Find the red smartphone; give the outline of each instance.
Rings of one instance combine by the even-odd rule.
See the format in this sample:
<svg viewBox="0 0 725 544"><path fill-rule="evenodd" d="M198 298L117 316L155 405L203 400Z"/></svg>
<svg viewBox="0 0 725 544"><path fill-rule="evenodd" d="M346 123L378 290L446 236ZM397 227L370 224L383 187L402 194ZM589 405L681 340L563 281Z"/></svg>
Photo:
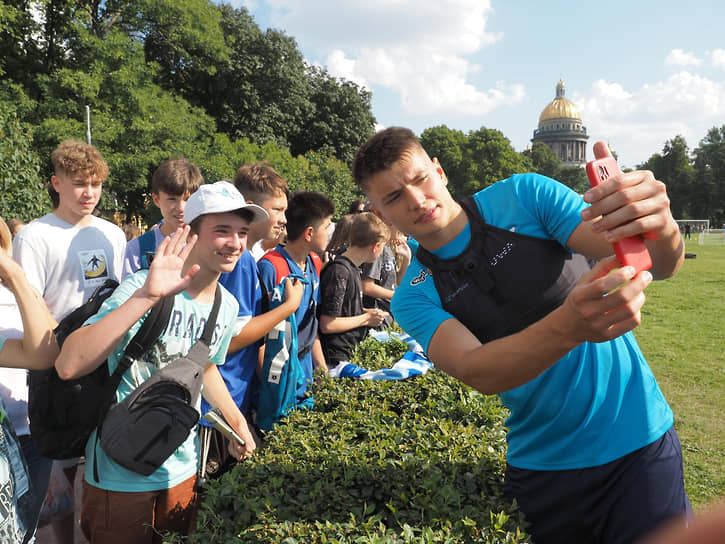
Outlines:
<svg viewBox="0 0 725 544"><path fill-rule="evenodd" d="M628 237L613 243L613 245L618 262L620 266L630 266L634 267L637 273L651 268L652 262L642 235ZM611 156L600 158L586 164L586 170L591 186L594 187L620 172L616 160Z"/></svg>

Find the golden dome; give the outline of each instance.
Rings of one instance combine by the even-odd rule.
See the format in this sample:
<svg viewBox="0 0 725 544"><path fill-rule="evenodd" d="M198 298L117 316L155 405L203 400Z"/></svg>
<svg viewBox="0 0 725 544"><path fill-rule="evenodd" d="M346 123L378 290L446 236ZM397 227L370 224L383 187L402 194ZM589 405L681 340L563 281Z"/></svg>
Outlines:
<svg viewBox="0 0 725 544"><path fill-rule="evenodd" d="M540 115L539 120L539 124L547 120L563 118L576 119L581 120L581 116L579 111L575 104L565 98L565 87L564 83L561 79L556 86L556 97L551 103L546 106Z"/></svg>

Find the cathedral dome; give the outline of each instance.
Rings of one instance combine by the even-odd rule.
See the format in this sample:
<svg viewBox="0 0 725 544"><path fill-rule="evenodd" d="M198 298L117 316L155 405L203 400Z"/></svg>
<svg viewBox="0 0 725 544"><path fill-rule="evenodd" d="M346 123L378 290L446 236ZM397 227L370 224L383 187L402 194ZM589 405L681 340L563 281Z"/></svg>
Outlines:
<svg viewBox="0 0 725 544"><path fill-rule="evenodd" d="M539 123L553 119L560 119L564 118L581 120L581 116L579 111L575 104L565 98L565 87L564 83L561 79L556 86L556 98L544 108L539 118Z"/></svg>
<svg viewBox="0 0 725 544"><path fill-rule="evenodd" d="M553 150L555 155L567 166L583 166L586 162L586 145L588 138L586 129L583 125L581 115L575 104L565 98L565 84L560 79L556 87L556 95L554 100L548 104L540 114L538 126L534 131L532 143L542 142L546 144Z"/></svg>

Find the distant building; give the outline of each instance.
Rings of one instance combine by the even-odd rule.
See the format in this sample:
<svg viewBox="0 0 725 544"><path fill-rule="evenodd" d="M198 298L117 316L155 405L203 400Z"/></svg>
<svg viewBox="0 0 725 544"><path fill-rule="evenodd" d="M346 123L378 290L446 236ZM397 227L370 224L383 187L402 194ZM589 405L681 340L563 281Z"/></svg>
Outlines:
<svg viewBox="0 0 725 544"><path fill-rule="evenodd" d="M548 104L540 114L538 127L534 132L532 143L542 142L547 144L564 164L570 166L583 166L586 162L586 145L588 138L586 129L583 125L580 113L576 105L565 97L565 84L561 79L556 86L556 95L553 101Z"/></svg>

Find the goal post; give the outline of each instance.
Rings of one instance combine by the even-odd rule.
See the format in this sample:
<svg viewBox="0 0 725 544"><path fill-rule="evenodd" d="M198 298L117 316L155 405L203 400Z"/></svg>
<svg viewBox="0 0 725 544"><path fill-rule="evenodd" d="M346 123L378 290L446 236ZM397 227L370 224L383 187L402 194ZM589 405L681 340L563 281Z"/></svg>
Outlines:
<svg viewBox="0 0 725 544"><path fill-rule="evenodd" d="M702 232L697 235L698 245L725 245L725 229L710 229L710 230Z"/></svg>
<svg viewBox="0 0 725 544"><path fill-rule="evenodd" d="M680 231L686 240L697 240L699 245L725 245L725 235L722 229L710 229L710 220L702 219L677 219Z"/></svg>

